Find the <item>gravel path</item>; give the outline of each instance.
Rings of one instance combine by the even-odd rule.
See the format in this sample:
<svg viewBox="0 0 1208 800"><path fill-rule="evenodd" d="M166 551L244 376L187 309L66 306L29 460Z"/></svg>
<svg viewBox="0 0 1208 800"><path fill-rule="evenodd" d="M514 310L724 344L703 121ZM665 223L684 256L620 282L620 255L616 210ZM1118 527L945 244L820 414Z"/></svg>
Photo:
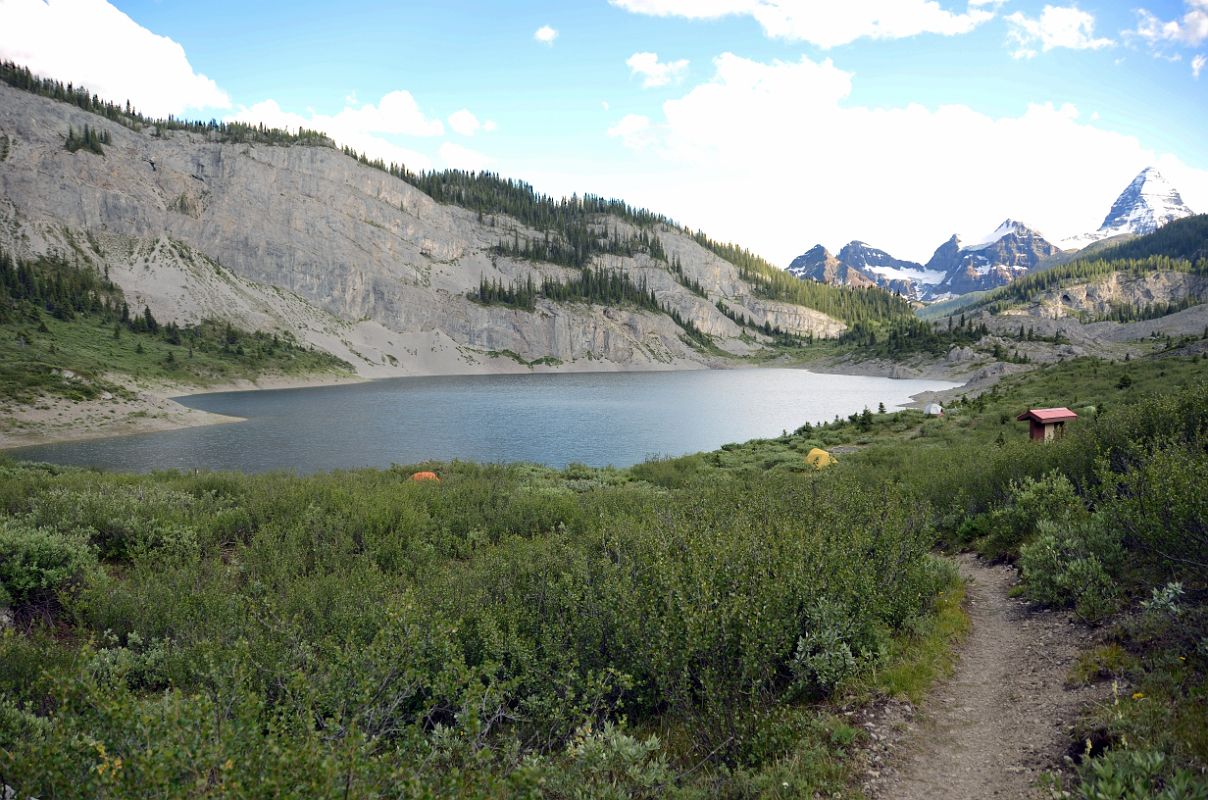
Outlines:
<svg viewBox="0 0 1208 800"><path fill-rule="evenodd" d="M955 675L934 689L917 712L908 702L890 703L863 722L872 742L865 791L875 800L925 800L1038 797L1036 782L1041 772L1058 767L1069 746L1073 722L1086 703L1102 694L1102 687L1068 689L1064 682L1080 650L1090 646L1090 633L1064 613L1033 610L1028 603L1007 597L1017 575L1011 567L989 566L970 556L961 556L958 564L967 583L967 603L973 629L961 647Z"/></svg>

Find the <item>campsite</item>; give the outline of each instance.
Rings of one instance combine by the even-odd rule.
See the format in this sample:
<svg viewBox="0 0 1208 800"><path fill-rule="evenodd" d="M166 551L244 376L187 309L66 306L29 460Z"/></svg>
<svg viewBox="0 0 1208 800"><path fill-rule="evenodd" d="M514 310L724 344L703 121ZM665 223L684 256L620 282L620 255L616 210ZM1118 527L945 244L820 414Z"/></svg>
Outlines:
<svg viewBox="0 0 1208 800"><path fill-rule="evenodd" d="M1203 624L1199 493L1207 412L1199 358L1141 363L1075 362L1004 381L987 394L949 404L943 419L908 410L845 420L679 459L649 461L629 469L439 464L312 476L159 473L145 477L11 463L2 472L4 581L14 613L0 644L5 782L32 795L147 794L198 781L225 795L267 785L323 797L347 786L359 797L402 785L408 796L610 793L641 797L838 793L859 779L872 732L847 714L892 698L920 699L954 665L952 645L962 637L961 582L945 554L968 549L1021 566L1023 597L1066 613L1097 643L1078 657L1078 679L1125 693L1118 705L1089 706L1074 729L1035 744L1055 776L1078 737L1128 737L1130 747L1077 763L1063 780L1098 787L1105 768L1193 786L1202 746ZM1057 400L1074 379L1080 402L1106 408L1049 444L1031 441L1019 409ZM810 453L852 448L821 470L809 462Z"/></svg>

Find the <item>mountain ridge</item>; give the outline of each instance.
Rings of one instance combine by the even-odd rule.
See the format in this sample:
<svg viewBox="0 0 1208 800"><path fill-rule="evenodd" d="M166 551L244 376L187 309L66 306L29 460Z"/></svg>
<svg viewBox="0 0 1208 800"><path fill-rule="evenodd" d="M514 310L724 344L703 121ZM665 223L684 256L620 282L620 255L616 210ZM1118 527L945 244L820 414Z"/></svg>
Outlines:
<svg viewBox="0 0 1208 800"><path fill-rule="evenodd" d="M819 245L790 264L787 271L804 280L840 282L849 285L865 280L916 301L939 301L1001 287L1035 270L1078 257L1078 253L1153 232L1166 224L1193 215L1178 192L1154 167L1144 168L1116 199L1098 231L1054 243L1021 221L1008 217L992 233L967 246L955 234L937 248L926 264L899 260L884 251L871 248L857 240L842 249L826 269L819 269L808 256L823 246Z"/></svg>
<svg viewBox="0 0 1208 800"><path fill-rule="evenodd" d="M98 102L77 93L65 98L0 83L0 120L5 168L0 175L0 245L20 257L57 253L110 272L133 299L167 321L236 314L241 322L278 327L353 364L362 376L512 370L519 364L557 365L563 369L659 369L709 366L764 350L780 335L825 338L842 333L851 314L879 313L861 294L774 292L775 275L753 255L674 226L667 218L638 210L592 197L548 202L524 183L471 174L483 191L526 195L535 212L528 223L506 213L452 204L468 191L455 173L415 176L336 148L325 137L277 142L272 130L184 124L162 127L114 106L94 106L124 119L122 123L83 107ZM586 266L619 272L651 293L664 312L541 298L530 311L473 302L471 296L484 280L507 284L571 280ZM108 144L69 152L64 139L85 126L101 131ZM536 227L572 203L576 228ZM432 177L442 181L443 203L414 185ZM831 313L776 297L817 298ZM197 287L221 272L227 277L205 293ZM726 253L745 254L741 267Z"/></svg>

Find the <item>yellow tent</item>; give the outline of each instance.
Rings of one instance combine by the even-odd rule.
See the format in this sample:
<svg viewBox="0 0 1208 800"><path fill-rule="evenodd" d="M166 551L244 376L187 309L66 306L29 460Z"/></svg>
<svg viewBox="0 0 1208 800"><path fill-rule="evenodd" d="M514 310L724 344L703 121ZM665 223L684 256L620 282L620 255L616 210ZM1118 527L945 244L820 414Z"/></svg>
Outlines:
<svg viewBox="0 0 1208 800"><path fill-rule="evenodd" d="M824 469L836 463L836 459L828 452L818 448L812 448L805 457L805 462L816 469Z"/></svg>

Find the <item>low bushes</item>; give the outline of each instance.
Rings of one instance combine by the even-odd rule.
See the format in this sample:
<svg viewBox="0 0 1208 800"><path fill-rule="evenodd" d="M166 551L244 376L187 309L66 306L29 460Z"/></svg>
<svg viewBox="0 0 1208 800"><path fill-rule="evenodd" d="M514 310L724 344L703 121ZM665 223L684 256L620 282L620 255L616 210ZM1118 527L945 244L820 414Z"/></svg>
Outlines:
<svg viewBox="0 0 1208 800"><path fill-rule="evenodd" d="M62 597L77 640L66 661L51 656L66 646L44 640L40 663L23 637L0 639L0 660L19 673L4 678L14 689L0 706L0 778L31 796L154 794L199 781L235 793L235 782L326 796L351 783L353 795L372 794L404 771L414 794L543 792L551 796L666 796L688 785L678 776L697 765L720 780L763 785L761 754L749 745L772 709L827 696L838 684L885 662L892 637L904 633L953 577L933 559L925 505L903 487L857 487L834 471L805 477L775 472L757 479L721 474L677 475L670 489L602 471L588 482L580 466L563 474L522 467L453 464L443 468L441 484L414 484L403 470L354 472L310 477L181 475L139 477L17 468L0 474L0 496L11 504L7 524L56 543L73 542L82 561L57 562L42 584L79 586ZM99 553L113 575L89 571ZM655 730L677 731L667 743L650 737Z"/></svg>
<svg viewBox="0 0 1208 800"><path fill-rule="evenodd" d="M61 532L37 527L26 521L0 518L0 607L9 606L21 607L41 603L57 603L63 593L82 583L95 572L97 565L96 555L83 535L75 532Z"/></svg>

